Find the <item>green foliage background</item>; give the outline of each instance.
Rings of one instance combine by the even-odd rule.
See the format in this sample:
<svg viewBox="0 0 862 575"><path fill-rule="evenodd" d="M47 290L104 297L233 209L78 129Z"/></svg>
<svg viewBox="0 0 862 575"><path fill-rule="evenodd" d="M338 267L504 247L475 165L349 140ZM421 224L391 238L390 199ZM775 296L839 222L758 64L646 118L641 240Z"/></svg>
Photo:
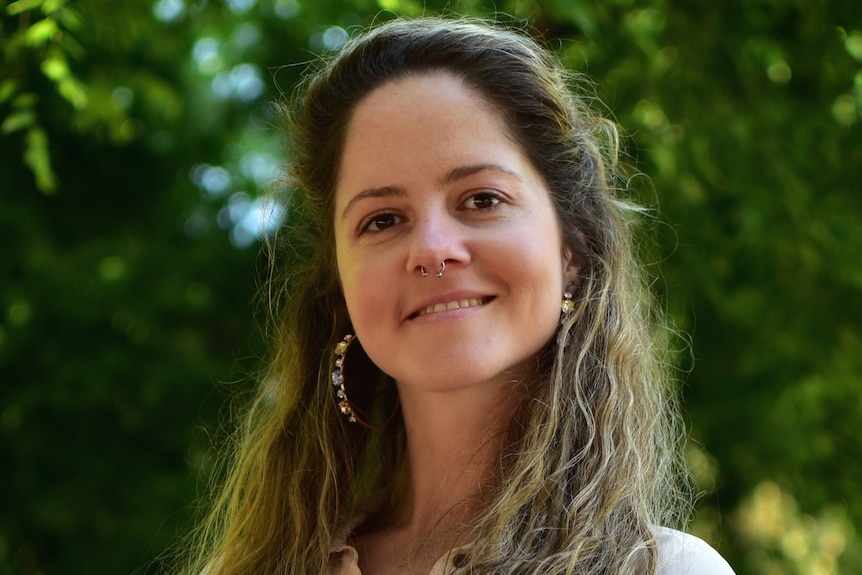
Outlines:
<svg viewBox="0 0 862 575"><path fill-rule="evenodd" d="M572 69L591 75L607 108L630 133L629 149L643 175L632 182L643 200L661 210L659 292L678 327L691 336L693 362L687 362L683 392L694 443L688 457L704 496L691 529L721 549L740 575L862 573L862 448L862 266L862 4L854 0L730 0L716 4L664 0L536 1L301 0L0 0L0 551L0 574L156 572L153 560L187 528L198 483L207 473L211 441L228 393L250 385L243 377L259 350L252 327L256 251L249 222L282 154L271 99L291 90L306 62L343 41L345 32L391 16L446 10L484 16L503 13L527 20Z"/></svg>

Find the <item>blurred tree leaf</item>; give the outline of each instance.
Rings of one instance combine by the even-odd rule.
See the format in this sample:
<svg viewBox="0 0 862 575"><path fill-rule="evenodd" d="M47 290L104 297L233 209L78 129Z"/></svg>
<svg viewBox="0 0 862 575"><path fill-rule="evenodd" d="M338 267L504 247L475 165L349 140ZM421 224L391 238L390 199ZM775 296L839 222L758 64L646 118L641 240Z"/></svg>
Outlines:
<svg viewBox="0 0 862 575"><path fill-rule="evenodd" d="M38 188L45 193L50 193L56 190L57 182L50 163L48 148L48 139L46 133L41 128L35 127L31 127L28 131L26 141L26 146L24 154L24 161L26 165L30 167L36 177L36 183Z"/></svg>

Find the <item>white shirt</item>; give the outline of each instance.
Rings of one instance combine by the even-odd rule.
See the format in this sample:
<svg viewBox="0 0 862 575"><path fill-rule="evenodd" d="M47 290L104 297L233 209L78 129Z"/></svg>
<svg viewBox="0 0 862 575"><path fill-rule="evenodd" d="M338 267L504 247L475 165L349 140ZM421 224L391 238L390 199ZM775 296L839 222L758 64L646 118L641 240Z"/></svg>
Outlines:
<svg viewBox="0 0 862 575"><path fill-rule="evenodd" d="M655 575L734 575L733 571L726 561L710 546L702 540L692 535L668 528L661 527L656 530L658 557L658 566ZM354 547L347 545L345 541L340 541L331 549L329 575L362 575L358 565L359 554ZM469 545L448 552L434 564L428 575L446 575L457 574L463 563L464 554L469 551Z"/></svg>
<svg viewBox="0 0 862 575"><path fill-rule="evenodd" d="M668 528L660 527L655 531L659 560L656 575L734 575L733 571L727 562L706 542L692 535Z"/></svg>

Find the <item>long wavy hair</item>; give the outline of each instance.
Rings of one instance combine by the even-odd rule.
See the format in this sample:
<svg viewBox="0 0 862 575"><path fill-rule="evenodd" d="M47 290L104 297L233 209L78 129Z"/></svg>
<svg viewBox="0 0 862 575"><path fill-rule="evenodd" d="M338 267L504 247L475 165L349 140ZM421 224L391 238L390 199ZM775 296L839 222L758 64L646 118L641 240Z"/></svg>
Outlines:
<svg viewBox="0 0 862 575"><path fill-rule="evenodd" d="M584 262L574 310L540 357L540 378L510 424L491 491L474 525L475 542L470 556L472 573L520 574L641 574L654 572L657 562L654 527L680 524L688 510L681 453L682 433L665 353L667 330L651 299L631 229L643 211L622 197L617 128L593 110L593 101L547 50L516 29L461 19L395 19L358 36L312 70L287 107L290 162L286 225L268 245L270 273L260 294L268 312L266 332L271 349L254 398L237 426L208 515L195 532L195 552L185 572L225 575L326 574L329 549L338 530L374 490L391 486L404 456L404 428L399 416L380 431L348 423L338 411L330 379L334 346L351 328L339 286L334 244L334 191L347 127L357 106L376 88L405 76L444 71L460 78L498 111L513 136L549 187L567 247ZM369 419L383 421L396 401L396 386L367 361L351 374L351 398Z"/></svg>

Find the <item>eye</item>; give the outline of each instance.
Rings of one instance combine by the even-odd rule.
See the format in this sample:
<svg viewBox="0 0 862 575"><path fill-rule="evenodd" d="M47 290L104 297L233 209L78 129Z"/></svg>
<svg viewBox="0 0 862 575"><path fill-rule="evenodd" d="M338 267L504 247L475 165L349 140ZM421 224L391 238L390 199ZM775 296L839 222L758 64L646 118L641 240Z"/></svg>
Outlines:
<svg viewBox="0 0 862 575"><path fill-rule="evenodd" d="M482 191L470 196L463 204L466 209L475 210L486 210L494 208L502 201L499 195L490 191Z"/></svg>
<svg viewBox="0 0 862 575"><path fill-rule="evenodd" d="M370 217L364 221L360 229L360 233L369 232L379 232L398 224L401 220L400 216L390 213L379 213Z"/></svg>

